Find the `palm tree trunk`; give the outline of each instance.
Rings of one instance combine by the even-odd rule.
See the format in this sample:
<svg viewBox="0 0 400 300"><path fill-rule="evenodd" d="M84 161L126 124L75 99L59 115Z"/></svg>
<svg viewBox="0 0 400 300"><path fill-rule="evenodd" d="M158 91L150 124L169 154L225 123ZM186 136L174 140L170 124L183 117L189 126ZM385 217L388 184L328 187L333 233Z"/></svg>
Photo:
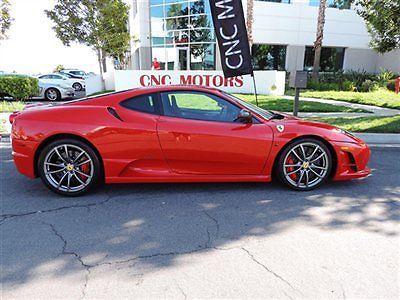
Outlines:
<svg viewBox="0 0 400 300"><path fill-rule="evenodd" d="M322 47L323 35L325 20L325 14L327 1L325 0L320 0L318 15L317 28L316 39L314 43L314 59L313 68L312 79L314 80L318 80L320 65L320 60Z"/></svg>
<svg viewBox="0 0 400 300"><path fill-rule="evenodd" d="M97 49L97 54L98 58L99 68L101 80L102 89L104 92L105 88L105 83L103 71L103 64L102 51L99 49Z"/></svg>
<svg viewBox="0 0 400 300"><path fill-rule="evenodd" d="M252 52L253 38L253 26L254 16L253 12L254 0L247 0L247 16L246 25L247 29L250 52Z"/></svg>

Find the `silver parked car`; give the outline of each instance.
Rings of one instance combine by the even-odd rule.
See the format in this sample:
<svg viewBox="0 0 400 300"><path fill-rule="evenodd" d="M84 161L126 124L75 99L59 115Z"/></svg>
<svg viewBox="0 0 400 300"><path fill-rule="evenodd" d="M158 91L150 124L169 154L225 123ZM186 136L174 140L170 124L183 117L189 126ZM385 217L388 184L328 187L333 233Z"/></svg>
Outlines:
<svg viewBox="0 0 400 300"><path fill-rule="evenodd" d="M39 97L37 98L43 98L49 101L57 101L62 99L71 98L75 96L75 89L69 86L70 85L62 84L47 83L45 82L39 81Z"/></svg>
<svg viewBox="0 0 400 300"><path fill-rule="evenodd" d="M84 79L78 78L71 78L70 76L61 74L59 73L53 73L51 74L46 74L39 76L38 75L39 82L49 83L58 84L69 85L69 86L74 88L75 91L81 91L85 89L86 88L86 84Z"/></svg>

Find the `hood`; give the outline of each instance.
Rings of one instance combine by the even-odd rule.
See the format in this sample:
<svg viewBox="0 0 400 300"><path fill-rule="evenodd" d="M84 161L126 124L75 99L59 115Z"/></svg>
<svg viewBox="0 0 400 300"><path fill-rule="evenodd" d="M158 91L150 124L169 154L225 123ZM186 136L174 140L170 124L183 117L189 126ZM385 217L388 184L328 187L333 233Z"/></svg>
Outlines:
<svg viewBox="0 0 400 300"><path fill-rule="evenodd" d="M273 119L267 122L273 129L275 136L280 137L289 137L293 138L305 135L313 135L321 137L329 141L333 141L355 143L364 143L363 141L353 135L352 133L335 126L317 121L313 121L301 119L293 116L289 114L277 112L277 114L281 115L285 118L277 119Z"/></svg>

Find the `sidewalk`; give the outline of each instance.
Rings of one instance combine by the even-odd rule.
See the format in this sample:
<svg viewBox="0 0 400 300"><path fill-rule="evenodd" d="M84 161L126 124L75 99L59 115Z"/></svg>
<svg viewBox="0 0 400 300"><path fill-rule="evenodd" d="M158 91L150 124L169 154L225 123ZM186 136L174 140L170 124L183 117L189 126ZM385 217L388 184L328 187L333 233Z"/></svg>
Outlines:
<svg viewBox="0 0 400 300"><path fill-rule="evenodd" d="M355 109L360 109L371 112L369 113L315 113L313 112L309 113L305 113L299 112L299 117L336 117L334 118L343 117L360 117L383 116L389 116L400 115L400 110L367 105L348 102L326 99L303 97L298 98L302 101L307 101L316 102L335 105L342 106ZM295 97L285 95L281 97L292 101Z"/></svg>

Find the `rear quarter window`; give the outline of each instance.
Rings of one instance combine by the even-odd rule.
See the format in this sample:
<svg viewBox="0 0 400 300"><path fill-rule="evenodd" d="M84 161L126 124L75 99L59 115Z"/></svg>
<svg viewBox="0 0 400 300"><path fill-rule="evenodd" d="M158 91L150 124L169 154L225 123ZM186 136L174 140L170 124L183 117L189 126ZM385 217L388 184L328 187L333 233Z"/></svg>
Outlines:
<svg viewBox="0 0 400 300"><path fill-rule="evenodd" d="M156 103L156 95L154 94L147 94L145 95L141 95L124 100L120 103L121 106L128 109L135 111L152 114L157 114Z"/></svg>

